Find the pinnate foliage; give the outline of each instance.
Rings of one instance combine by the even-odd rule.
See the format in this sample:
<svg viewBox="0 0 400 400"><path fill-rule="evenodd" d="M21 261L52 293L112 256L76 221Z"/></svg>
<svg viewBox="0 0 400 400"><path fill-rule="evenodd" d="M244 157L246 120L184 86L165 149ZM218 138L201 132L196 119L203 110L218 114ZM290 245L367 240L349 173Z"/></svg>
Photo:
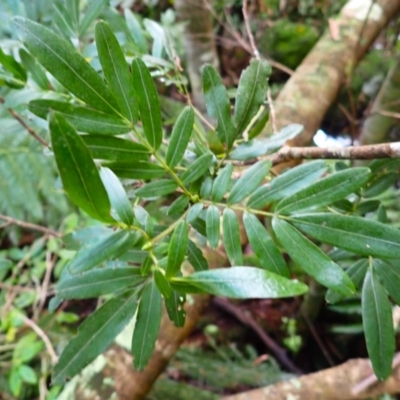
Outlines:
<svg viewBox="0 0 400 400"><path fill-rule="evenodd" d="M13 22L29 52L25 58L33 57L69 91L72 101L36 99L28 104L31 112L48 121L52 147L64 190L72 202L91 217L110 227L104 235L89 239L67 266L67 271L56 287L56 296L60 299L97 297L105 294L113 296L81 325L77 335L66 347L55 370L54 382L59 383L75 375L105 349L136 313L136 323L131 345L135 368L143 369L152 355L160 326L163 300L169 316L176 326L183 326L185 319L184 305L186 294L203 293L239 298L276 298L305 294L307 285L290 278L290 269L282 253L287 253L293 263L328 289L327 301L335 301L352 296L362 287L363 316L368 348L377 376L383 379L388 376L394 349L394 334L390 318L391 305L388 293L396 303L400 300L395 288L400 286L400 271L397 266L400 231L380 222L352 215L360 212L364 197L369 198L381 193L392 179L397 164L391 163L333 171L322 160L299 165L276 178L270 173L271 163L268 156L301 132L302 127L294 123L270 138L256 139L251 134L253 121L264 102L270 68L266 61L254 59L241 76L233 113L226 89L217 71L210 64L203 67L202 76L207 112L216 122L215 133L221 145L217 154L202 134L192 106L185 107L175 122L169 137L164 132L160 103L155 81L142 58L135 56L129 66L123 50L108 24L100 21L96 27L96 46L104 78L64 39L45 27L19 16ZM361 256L365 260L345 270L318 247L317 243L326 243ZM232 268L208 269L207 259L200 245L206 239L212 249L223 247ZM171 205L165 211L171 223L160 222L143 207L144 202L151 204L161 198ZM242 220L250 245L259 261L259 267L243 266L242 231L240 227ZM24 71L3 57L15 77L24 82ZM125 17L137 40L137 20L128 12ZM254 159L255 163L246 170L236 168L239 161ZM117 258L124 266L111 269L108 262ZM189 275L186 262L193 267L194 272ZM127 185L133 183L134 190L126 191ZM268 221L268 230L262 218Z"/></svg>

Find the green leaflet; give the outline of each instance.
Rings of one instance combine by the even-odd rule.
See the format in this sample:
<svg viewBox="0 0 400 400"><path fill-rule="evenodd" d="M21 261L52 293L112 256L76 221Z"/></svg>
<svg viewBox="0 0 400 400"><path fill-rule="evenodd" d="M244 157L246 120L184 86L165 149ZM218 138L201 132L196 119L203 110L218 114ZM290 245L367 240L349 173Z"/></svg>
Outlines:
<svg viewBox="0 0 400 400"><path fill-rule="evenodd" d="M37 62L35 58L25 50L22 47L19 51L20 58L23 65L31 74L32 78L39 87L44 90L49 90L50 86L50 83L46 76L43 69Z"/></svg>
<svg viewBox="0 0 400 400"><path fill-rule="evenodd" d="M142 293L136 320L135 327L132 339L132 351L134 367L139 371L144 369L148 362L153 352L160 327L162 307L161 295L153 280L146 285L146 286Z"/></svg>
<svg viewBox="0 0 400 400"><path fill-rule="evenodd" d="M234 149L230 155L230 158L236 160L246 160L258 157L272 152L278 149L284 145L286 141L292 139L301 133L303 129L303 126L298 124L291 124L282 129L282 130L266 139L254 139L247 142L241 144Z"/></svg>
<svg viewBox="0 0 400 400"><path fill-rule="evenodd" d="M76 52L68 42L58 36L48 28L27 19L20 17L15 17L12 21L22 35L23 41L27 48L52 75L71 92L76 96L94 108L102 111L106 113L118 113L118 106L113 96L100 76L86 61L83 57Z"/></svg>
<svg viewBox="0 0 400 400"><path fill-rule="evenodd" d="M260 262L261 266L265 269L287 278L290 278L290 272L282 255L271 238L268 232L256 216L246 211L243 217L243 221L250 244L253 250Z"/></svg>
<svg viewBox="0 0 400 400"><path fill-rule="evenodd" d="M108 160L118 162L126 162L144 160L149 160L149 151L142 145L132 141L114 137L107 137L100 135L81 135L81 137L85 143L94 159Z"/></svg>
<svg viewBox="0 0 400 400"><path fill-rule="evenodd" d="M110 300L88 317L80 326L77 334L68 344L61 355L58 363L55 368L52 380L53 385L64 384L67 378L71 378L77 374L100 354L105 351L134 315L137 307L137 297L135 292L130 292L121 295Z"/></svg>
<svg viewBox="0 0 400 400"><path fill-rule="evenodd" d="M270 160L263 160L256 163L249 168L240 178L234 185L227 200L228 204L236 204L240 202L245 198L254 192L259 186L265 178L269 171L272 165Z"/></svg>
<svg viewBox="0 0 400 400"><path fill-rule="evenodd" d="M386 261L375 259L374 258L373 265L374 270L382 282L386 290L393 299L399 306L400 303L400 293L399 289L400 281L400 269L395 265Z"/></svg>
<svg viewBox="0 0 400 400"><path fill-rule="evenodd" d="M197 293L196 288L201 292L213 294L213 295L247 299L252 298L276 298L289 297L303 294L309 290L306 285L295 280L289 280L283 277L262 269L253 267L239 266L241 267L235 267L196 272L186 277L176 277L171 280L175 284L179 284L180 289L189 293Z"/></svg>
<svg viewBox="0 0 400 400"><path fill-rule="evenodd" d="M198 218L204 206L203 203L198 202L191 206L188 212L186 219L189 224L190 224Z"/></svg>
<svg viewBox="0 0 400 400"><path fill-rule="evenodd" d="M171 193L175 191L178 187L177 183L173 180L165 179L155 181L151 182L144 185L135 192L138 197L145 198L160 197Z"/></svg>
<svg viewBox="0 0 400 400"><path fill-rule="evenodd" d="M61 33L66 37L64 38L76 37L77 35L75 30L73 21L69 13L60 0L53 1L53 11L52 16L53 22L57 27Z"/></svg>
<svg viewBox="0 0 400 400"><path fill-rule="evenodd" d="M172 291L169 283L165 277L165 275L158 269L157 269L153 271L154 276L154 280L157 287L160 293L161 293L164 298L169 298L171 295Z"/></svg>
<svg viewBox="0 0 400 400"><path fill-rule="evenodd" d="M168 254L168 260L166 270L166 276L168 279L176 275L180 270L182 264L184 260L187 249L188 237L189 232L189 228L186 222L182 220L177 226L172 234L171 241L169 245Z"/></svg>
<svg viewBox="0 0 400 400"><path fill-rule="evenodd" d="M204 91L207 112L211 118L216 118L218 124L216 130L218 136L222 143L226 143L229 150L231 148L235 138L236 137L235 128L231 119L230 110L230 104L226 88L223 84L221 78L215 68L210 65L205 65L201 70L202 75L203 93Z"/></svg>
<svg viewBox="0 0 400 400"><path fill-rule="evenodd" d="M132 11L125 7L124 12L125 19L128 29L134 42L138 47L141 52L145 54L147 52L148 48L146 39L143 34L143 31L135 15Z"/></svg>
<svg viewBox="0 0 400 400"><path fill-rule="evenodd" d="M144 281L145 278L142 276L139 268L109 268L93 270L81 275L71 277L65 280L62 280L56 287L56 296L63 299L74 299L95 298L105 294L112 293L126 288L130 286L136 286Z"/></svg>
<svg viewBox="0 0 400 400"><path fill-rule="evenodd" d="M153 222L150 215L149 214L144 208L139 205L136 205L134 209L134 214L141 226L149 236L152 236L153 232Z"/></svg>
<svg viewBox="0 0 400 400"><path fill-rule="evenodd" d="M187 106L181 113L178 118L174 125L171 135L170 141L168 147L166 158L166 163L172 168L176 166L181 160L189 142L193 128L194 120L194 112L192 107Z"/></svg>
<svg viewBox="0 0 400 400"><path fill-rule="evenodd" d="M189 262L193 267L195 271L199 271L208 270L208 263L201 250L197 247L195 243L189 239L187 249L188 260Z"/></svg>
<svg viewBox="0 0 400 400"><path fill-rule="evenodd" d="M361 288L369 265L368 259L362 259L358 260L348 268L346 270L347 274L354 284L354 285L357 290ZM330 289L329 289L326 294L325 298L328 303L334 304L342 300L346 297Z"/></svg>
<svg viewBox="0 0 400 400"><path fill-rule="evenodd" d="M110 204L108 195L101 180L97 169L92 159L89 151L80 137L69 123L62 116L55 114L51 114L49 124L52 142L52 147L64 189L72 201L79 207L93 218L106 222L114 222L110 215Z"/></svg>
<svg viewBox="0 0 400 400"><path fill-rule="evenodd" d="M124 54L114 34L107 23L102 21L96 24L95 34L96 44L99 56L99 59L103 69L104 75L123 115L133 124L138 120L138 111L136 105L135 92L133 84L133 80L127 65Z"/></svg>
<svg viewBox="0 0 400 400"><path fill-rule="evenodd" d="M248 207L256 209L262 208L268 204L289 196L306 187L320 177L327 169L327 164L323 161L318 160L316 161L308 162L290 169L277 177L267 184L256 190L250 197L247 203Z"/></svg>
<svg viewBox="0 0 400 400"><path fill-rule="evenodd" d="M210 176L206 176L205 179L203 179L200 189L200 197L203 199L208 199L211 195L211 193L213 185L213 181L211 177Z"/></svg>
<svg viewBox="0 0 400 400"><path fill-rule="evenodd" d="M279 241L289 255L305 272L313 277L317 281L323 285L345 296L353 295L355 291L354 285L345 272L314 244L305 237L295 228L287 222L273 217L272 223L273 229Z"/></svg>
<svg viewBox="0 0 400 400"><path fill-rule="evenodd" d="M224 197L227 192L233 170L233 165L229 162L224 168L219 171L218 175L214 181L212 188L212 194L211 194L213 202L220 202Z"/></svg>
<svg viewBox="0 0 400 400"><path fill-rule="evenodd" d="M202 155L187 168L182 174L180 178L183 184L186 185L196 180L205 174L205 173L211 165L213 158L212 154L207 153Z"/></svg>
<svg viewBox="0 0 400 400"><path fill-rule="evenodd" d="M74 29L77 30L79 25L79 1L81 0L72 0L67 2L66 3L66 7L71 18Z"/></svg>
<svg viewBox="0 0 400 400"><path fill-rule="evenodd" d="M186 294L178 292L173 290L170 297L164 299L166 309L169 317L174 323L175 327L183 327L185 323L186 312L184 306L186 299Z"/></svg>
<svg viewBox="0 0 400 400"><path fill-rule="evenodd" d="M180 196L168 207L167 214L168 215L175 215L182 214L184 210L188 207L189 203L189 198L184 194Z"/></svg>
<svg viewBox="0 0 400 400"><path fill-rule="evenodd" d="M218 246L220 235L220 214L218 209L219 208L213 205L210 205L207 210L206 219L206 227L207 237L209 244L212 249L216 249Z"/></svg>
<svg viewBox="0 0 400 400"><path fill-rule="evenodd" d="M372 180L363 193L363 198L369 198L374 197L379 195L395 184L398 179L398 172L391 172L378 177L378 178Z"/></svg>
<svg viewBox="0 0 400 400"><path fill-rule="evenodd" d="M277 205L277 211L282 214L287 214L301 211L307 209L326 206L334 202L342 199L361 188L370 179L371 171L367 168L359 167L341 171L331 175L311 185L280 201Z"/></svg>
<svg viewBox="0 0 400 400"><path fill-rule="evenodd" d="M22 88L25 84L27 80L27 73L23 66L20 65L12 56L5 54L0 47L0 63L3 67L5 71L9 72L15 79L16 84L14 86L13 84L9 85L12 88L18 89Z"/></svg>
<svg viewBox="0 0 400 400"><path fill-rule="evenodd" d="M149 180L161 177L165 174L165 170L161 167L150 162L140 161L133 161L129 162L112 162L105 165L112 170L118 177L123 178L130 179Z"/></svg>
<svg viewBox="0 0 400 400"><path fill-rule="evenodd" d="M109 197L111 204L111 214L115 214L114 218L123 222L128 225L133 225L134 217L131 204L125 191L121 183L112 171L105 167L100 168L100 176L102 180Z"/></svg>
<svg viewBox="0 0 400 400"><path fill-rule="evenodd" d="M371 360L375 375L381 380L387 379L392 370L392 363L395 347L395 341L391 305L383 287L372 269L370 269L365 278L362 293L362 317L368 353Z"/></svg>
<svg viewBox="0 0 400 400"><path fill-rule="evenodd" d="M158 95L155 85L148 69L142 60L138 58L135 58L132 63L132 72L135 91L139 109L140 116L143 126L144 133L149 144L156 151L162 143L162 127L161 112Z"/></svg>
<svg viewBox="0 0 400 400"><path fill-rule="evenodd" d="M55 111L66 119L72 124L77 131L97 134L102 135L116 135L125 133L130 131L130 127L120 118L114 115L107 114L93 109L56 100L39 99L29 102L28 107L30 111L41 118L46 119L50 111Z"/></svg>
<svg viewBox="0 0 400 400"><path fill-rule="evenodd" d="M68 265L69 270L73 273L77 273L86 271L106 260L110 259L114 259L122 255L130 249L137 242L139 238L138 234L123 230L119 230L101 239L88 248L83 247L70 262Z"/></svg>
<svg viewBox="0 0 400 400"><path fill-rule="evenodd" d="M236 127L236 135L242 134L249 125L252 119L257 113L262 104L264 103L267 91L267 79L271 73L271 66L264 60L252 59L249 66L242 72L239 83L236 98L234 116L234 120Z"/></svg>
<svg viewBox="0 0 400 400"><path fill-rule="evenodd" d="M364 218L359 217L325 213L319 213L315 214L305 214L291 217L291 223L306 233L321 241L358 254L386 258L399 258L400 246L400 231L387 225Z"/></svg>
<svg viewBox="0 0 400 400"><path fill-rule="evenodd" d="M88 3L88 6L84 15L79 25L79 36L82 36L90 26L96 19L100 14L104 7L108 4L108 0L93 0Z"/></svg>
<svg viewBox="0 0 400 400"><path fill-rule="evenodd" d="M243 265L242 248L241 249L240 231L238 219L234 211L228 208L225 208L223 214L223 220L222 224L223 228L223 241L228 258L232 266L237 265Z"/></svg>

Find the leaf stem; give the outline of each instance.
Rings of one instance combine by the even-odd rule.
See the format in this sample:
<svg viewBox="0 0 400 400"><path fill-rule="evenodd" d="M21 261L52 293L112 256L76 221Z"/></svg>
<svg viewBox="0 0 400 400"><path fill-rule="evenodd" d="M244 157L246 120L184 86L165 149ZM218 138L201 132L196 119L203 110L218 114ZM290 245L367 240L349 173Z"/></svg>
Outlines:
<svg viewBox="0 0 400 400"><path fill-rule="evenodd" d="M181 221L182 220L186 217L188 211L186 210L178 219L165 230L151 240L151 243L154 244L160 241L170 234Z"/></svg>

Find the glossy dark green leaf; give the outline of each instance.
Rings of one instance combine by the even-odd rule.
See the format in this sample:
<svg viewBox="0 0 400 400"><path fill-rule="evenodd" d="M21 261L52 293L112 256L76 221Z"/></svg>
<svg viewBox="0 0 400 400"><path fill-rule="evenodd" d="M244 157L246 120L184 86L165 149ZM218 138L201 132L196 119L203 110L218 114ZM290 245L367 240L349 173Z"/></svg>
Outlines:
<svg viewBox="0 0 400 400"><path fill-rule="evenodd" d="M143 33L143 30L135 15L129 8L124 8L124 14L125 18L128 29L134 42L142 53L147 53L148 49L147 42L145 37Z"/></svg>
<svg viewBox="0 0 400 400"><path fill-rule="evenodd" d="M80 326L77 334L73 339L69 341L67 346L64 350L54 371L52 381L52 385L63 384L68 378L70 379L78 373L101 353L106 350L135 314L137 306L137 297L135 292L126 294L126 293L110 300L88 317Z"/></svg>
<svg viewBox="0 0 400 400"><path fill-rule="evenodd" d="M280 131L272 136L266 139L254 139L244 143L235 148L230 154L230 158L236 160L246 160L258 157L272 152L276 150L284 145L286 141L292 139L301 133L303 129L303 126L298 124L291 124L284 128Z"/></svg>
<svg viewBox="0 0 400 400"><path fill-rule="evenodd" d="M143 282L145 278L143 277L139 268L106 268L94 270L81 275L71 277L60 282L56 287L56 295L63 299L73 299L96 298L102 295L115 292L119 290L124 289L130 286L135 286Z"/></svg>
<svg viewBox="0 0 400 400"><path fill-rule="evenodd" d="M324 213L308 214L295 216L292 221L293 224L304 232L321 241L358 254L386 258L399 258L400 246L400 230L384 224L364 218L358 217Z"/></svg>
<svg viewBox="0 0 400 400"><path fill-rule="evenodd" d="M22 40L28 49L51 74L71 92L76 96L94 108L109 113L114 113L118 112L118 106L113 96L100 76L89 64L83 57L74 50L70 43L63 39L47 28L27 19L20 17L15 17L12 21L22 35Z"/></svg>
<svg viewBox="0 0 400 400"><path fill-rule="evenodd" d="M55 111L67 119L78 131L103 135L116 135L125 133L130 131L130 127L120 118L117 116L108 114L92 109L56 100L39 99L29 102L28 107L31 112L43 119L47 119L49 112Z"/></svg>
<svg viewBox="0 0 400 400"><path fill-rule="evenodd" d="M193 182L199 178L204 175L211 165L213 158L213 154L206 153L201 156L188 167L182 174L180 178L183 184L187 185L192 182Z"/></svg>
<svg viewBox="0 0 400 400"><path fill-rule="evenodd" d="M387 214L386 209L381 203L377 211L377 218L379 222L387 224L389 221Z"/></svg>
<svg viewBox="0 0 400 400"><path fill-rule="evenodd" d="M117 176L121 178L132 179L145 180L159 178L165 174L165 170L158 165L154 164L150 162L140 161L133 161L129 162L116 162L108 163L106 166L114 171Z"/></svg>
<svg viewBox="0 0 400 400"><path fill-rule="evenodd" d="M396 303L398 306L400 303L400 290L399 292L400 284L400 269L396 264L381 260L375 259L374 258L373 265L374 270L382 282L386 290Z"/></svg>
<svg viewBox="0 0 400 400"><path fill-rule="evenodd" d="M186 222L182 220L177 226L172 234L171 241L169 245L168 254L168 260L166 270L166 277L169 278L175 276L180 270L182 264L184 260L187 249L188 240L189 228Z"/></svg>
<svg viewBox="0 0 400 400"><path fill-rule="evenodd" d="M200 217L197 218L190 223L193 229L195 229L198 233L206 238L206 223L204 219Z"/></svg>
<svg viewBox="0 0 400 400"><path fill-rule="evenodd" d="M224 197L227 192L233 170L233 166L230 162L224 168L219 171L218 175L214 181L212 188L212 194L211 194L213 202L220 202Z"/></svg>
<svg viewBox="0 0 400 400"><path fill-rule="evenodd" d="M356 206L356 213L360 215L363 215L374 212L378 209L381 203L377 200L367 200L369 201L365 201L359 202Z"/></svg>
<svg viewBox="0 0 400 400"><path fill-rule="evenodd" d="M347 274L354 284L355 287L358 291L362 286L365 275L368 269L369 263L368 259L362 259L358 260L348 268L346 270ZM330 289L329 289L326 294L325 298L328 303L334 304L346 298L346 297Z"/></svg>
<svg viewBox="0 0 400 400"><path fill-rule="evenodd" d="M202 69L202 77L203 89L208 115L213 118L217 118L217 126L216 130L218 137L222 143L226 143L229 149L231 148L236 136L235 128L231 119L230 104L226 88L223 84L220 76L213 66L209 65L205 65Z"/></svg>
<svg viewBox="0 0 400 400"><path fill-rule="evenodd" d="M127 118L131 123L136 123L138 116L138 112L136 102L132 76L130 73L124 54L119 44L117 39L107 23L103 21L97 23L95 31L96 46L99 54L99 59L102 66L104 75L121 111L123 116Z"/></svg>
<svg viewBox="0 0 400 400"><path fill-rule="evenodd" d="M395 341L391 305L383 287L379 281L373 270L369 270L365 278L362 293L362 311L363 323L368 353L371 360L374 372L377 377L382 380L387 379L392 370L392 363L395 347Z"/></svg>
<svg viewBox="0 0 400 400"><path fill-rule="evenodd" d="M17 62L14 58L13 56L5 54L1 48L0 46L0 64L3 66L4 70L10 73L14 76L16 80L21 81L21 87L23 87L27 80L27 73L24 67Z"/></svg>
<svg viewBox="0 0 400 400"><path fill-rule="evenodd" d="M168 208L167 213L167 215L175 215L183 213L183 211L187 208L189 204L189 200L188 196L184 195L179 196Z"/></svg>
<svg viewBox="0 0 400 400"><path fill-rule="evenodd" d="M189 210L186 219L189 224L190 224L199 217L199 216L202 211L204 206L203 203L202 203L199 202L192 205Z"/></svg>
<svg viewBox="0 0 400 400"><path fill-rule="evenodd" d="M220 235L220 214L218 209L219 208L213 205L210 205L207 210L206 219L206 227L207 237L209 244L211 248L216 249L218 246Z"/></svg>
<svg viewBox="0 0 400 400"><path fill-rule="evenodd" d="M398 172L392 172L381 176L371 181L363 193L363 197L368 198L374 197L379 195L388 189L396 183L399 178Z"/></svg>
<svg viewBox="0 0 400 400"><path fill-rule="evenodd" d="M100 176L102 180L109 197L111 205L111 213L115 219L119 220L123 222L128 225L132 225L134 220L134 214L133 216L132 206L124 189L121 183L114 173L108 168L102 167L100 170Z"/></svg>
<svg viewBox="0 0 400 400"><path fill-rule="evenodd" d="M338 172L327 177L303 189L279 202L277 206L277 211L283 214L287 214L300 211L307 209L326 206L345 197L361 188L369 180L371 173L368 168L361 167L357 167Z"/></svg>
<svg viewBox="0 0 400 400"><path fill-rule="evenodd" d="M108 0L90 0L92 1L88 2L88 6L84 15L79 25L79 33L81 37L96 19L100 14L103 9L105 8L108 3Z"/></svg>
<svg viewBox="0 0 400 400"><path fill-rule="evenodd" d="M132 63L132 72L135 91L139 108L139 112L143 127L144 133L148 142L153 149L158 149L162 141L162 127L161 112L158 95L155 85L148 69L142 60L138 58L135 58Z"/></svg>
<svg viewBox="0 0 400 400"><path fill-rule="evenodd" d="M117 258L129 250L136 243L139 238L139 236L135 233L124 230L120 230L98 241L92 246L82 248L70 262L68 265L68 269L73 273L78 273L86 271L90 269L104 261Z"/></svg>
<svg viewBox="0 0 400 400"><path fill-rule="evenodd" d="M185 323L186 312L184 306L186 299L186 294L178 292L173 290L169 298L164 299L166 309L169 317L176 327L183 327Z"/></svg>
<svg viewBox="0 0 400 400"><path fill-rule="evenodd" d="M245 198L254 192L260 185L265 178L269 171L272 165L270 160L263 160L256 163L248 169L246 171L237 181L234 185L227 200L228 204L235 204L241 202Z"/></svg>
<svg viewBox="0 0 400 400"><path fill-rule="evenodd" d="M172 168L176 166L181 160L189 142L193 128L194 120L194 112L192 107L186 106L179 116L173 128L171 135L170 141L168 147L166 158L166 163Z"/></svg>
<svg viewBox="0 0 400 400"><path fill-rule="evenodd" d="M290 169L277 177L267 184L256 190L250 197L247 203L248 207L258 209L262 208L268 204L289 196L306 187L320 177L327 170L327 166L325 162L319 160L306 163Z"/></svg>
<svg viewBox="0 0 400 400"><path fill-rule="evenodd" d="M190 285L186 287L191 293L190 286L194 286L204 292L209 293L214 295L245 299L252 298L275 298L290 297L306 293L308 289L306 285L296 280L290 280L263 269L252 267L241 266L235 267L197 272L185 277L176 277L172 279L172 283L186 283ZM181 289L185 289L183 285Z"/></svg>
<svg viewBox="0 0 400 400"><path fill-rule="evenodd" d="M166 179L161 179L148 183L144 185L135 192L138 197L145 198L150 198L163 196L172 193L177 189L178 185L174 180Z"/></svg>
<svg viewBox="0 0 400 400"><path fill-rule="evenodd" d="M134 358L133 363L135 368L140 371L146 366L153 352L160 327L162 310L161 307L162 303L161 295L153 281L151 281L145 288L141 296L139 307L132 339L132 354Z"/></svg>
<svg viewBox="0 0 400 400"><path fill-rule="evenodd" d="M141 266L141 273L144 277L145 276L150 274L154 263L152 258L149 256L147 256L143 261L142 265Z"/></svg>
<svg viewBox="0 0 400 400"><path fill-rule="evenodd" d="M287 278L290 278L290 272L282 255L271 238L264 226L255 215L251 214L246 211L243 217L243 221L250 244L262 267L265 269Z"/></svg>
<svg viewBox="0 0 400 400"><path fill-rule="evenodd" d="M157 287L160 293L161 293L164 298L169 298L171 295L172 290L169 283L165 277L165 276L159 269L155 269L154 272L154 280Z"/></svg>
<svg viewBox="0 0 400 400"><path fill-rule="evenodd" d="M399 169L400 165L400 159L398 158L393 158L389 159L376 159L370 162L368 166L375 175L381 173L393 171L397 171Z"/></svg>
<svg viewBox="0 0 400 400"><path fill-rule="evenodd" d="M50 90L50 83L46 76L45 72L42 68L37 62L35 58L24 49L20 49L19 54L23 65L26 69L31 74L32 78L39 87L44 90Z"/></svg>
<svg viewBox="0 0 400 400"><path fill-rule="evenodd" d="M240 235L240 231L239 224L237 216L234 211L226 207L223 213L223 220L222 224L223 230L223 241L228 258L232 266L237 265L243 265L243 260L241 244Z"/></svg>
<svg viewBox="0 0 400 400"><path fill-rule="evenodd" d="M189 239L188 244L187 250L188 260L189 262L193 267L195 271L199 271L208 270L208 263L202 252L196 245L193 241Z"/></svg>
<svg viewBox="0 0 400 400"><path fill-rule="evenodd" d="M112 222L113 220L110 215L111 207L108 195L100 178L99 173L84 142L71 125L61 115L51 114L49 124L52 142L52 147L64 189L72 201L79 207L89 215L94 218L106 222Z"/></svg>
<svg viewBox="0 0 400 400"><path fill-rule="evenodd" d="M107 137L100 135L81 135L81 137L85 143L94 159L108 160L118 162L126 162L142 160L149 160L149 151L142 145L133 141L114 137Z"/></svg>
<svg viewBox="0 0 400 400"><path fill-rule="evenodd" d="M242 134L258 111L261 105L264 103L267 91L267 79L271 73L271 66L264 60L256 59L252 59L249 66L242 72L239 83L237 93L235 106L234 119L236 127L236 131L237 135Z"/></svg>
<svg viewBox="0 0 400 400"><path fill-rule="evenodd" d="M314 244L305 237L295 228L287 222L273 217L272 223L273 229L279 241L294 262L300 266L305 272L313 277L317 281L323 285L337 292L346 296L353 294L356 291L352 282L345 272Z"/></svg>

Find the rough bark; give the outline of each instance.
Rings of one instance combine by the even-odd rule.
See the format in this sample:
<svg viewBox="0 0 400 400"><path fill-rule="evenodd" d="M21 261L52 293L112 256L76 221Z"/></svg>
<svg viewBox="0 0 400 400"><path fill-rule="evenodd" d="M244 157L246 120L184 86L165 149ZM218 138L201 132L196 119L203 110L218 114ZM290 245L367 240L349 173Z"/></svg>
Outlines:
<svg viewBox="0 0 400 400"><path fill-rule="evenodd" d="M187 56L187 69L191 86L192 100L194 104L200 111L205 112L205 106L202 88L201 73L201 67L206 63L213 65L216 69L220 68L217 54L212 22L212 16L205 3L201 0L175 0L174 6L180 20L186 22L184 39L185 47L185 52Z"/></svg>
<svg viewBox="0 0 400 400"><path fill-rule="evenodd" d="M334 23L339 29L339 37L332 38L330 30L325 33L288 81L275 102L276 125L279 129L291 123L298 123L303 124L305 128L304 132L289 143L293 146L302 146L310 144L315 133L318 129L326 112L337 96L339 90L357 63L362 57L387 23L400 9L400 0L377 0L371 7L372 0L358 1L349 1L344 7ZM269 123L263 133L267 135L271 134L272 128ZM353 7L357 2L357 8ZM364 18L368 13L368 19Z"/></svg>
<svg viewBox="0 0 400 400"><path fill-rule="evenodd" d="M354 359L335 367L272 385L240 394L224 397L223 400L285 400L289 399L304 400L347 400L372 398L385 393L392 394L400 392L400 368L396 369L386 382L380 382L375 385L370 387L361 393L355 394L354 389L357 384L372 373L370 362L368 359Z"/></svg>
<svg viewBox="0 0 400 400"><path fill-rule="evenodd" d="M395 119L394 116L399 107L400 89L400 59L399 57L389 72L370 110L370 114L364 123L359 140L361 144L372 144L390 141L391 137L387 139L388 133L393 126L398 125L399 113ZM390 116L390 112L393 112L393 116Z"/></svg>

